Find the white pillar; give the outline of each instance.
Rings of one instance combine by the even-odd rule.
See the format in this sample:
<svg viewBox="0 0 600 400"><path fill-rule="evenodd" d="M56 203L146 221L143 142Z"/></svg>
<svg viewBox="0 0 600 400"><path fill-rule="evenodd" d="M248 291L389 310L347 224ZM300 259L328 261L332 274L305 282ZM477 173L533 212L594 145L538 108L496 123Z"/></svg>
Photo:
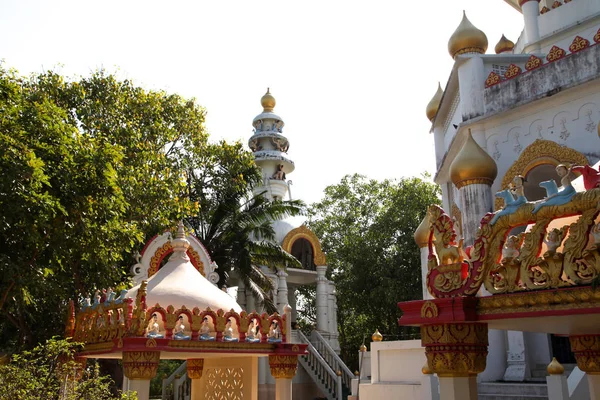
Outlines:
<svg viewBox="0 0 600 400"><path fill-rule="evenodd" d="M327 313L328 309L328 296L327 291L328 285L328 281L325 275L328 266L317 266L316 293L317 330L326 332L328 325L328 317Z"/></svg>
<svg viewBox="0 0 600 400"><path fill-rule="evenodd" d="M278 279L277 302L277 308L280 315L284 315L284 307L289 304L288 293L287 278L288 274L282 270L277 272Z"/></svg>
<svg viewBox="0 0 600 400"><path fill-rule="evenodd" d="M292 379L277 378L275 386L276 396L276 400L292 400Z"/></svg>
<svg viewBox="0 0 600 400"><path fill-rule="evenodd" d="M335 287L332 281L328 281L328 289L327 287L328 295L328 326L327 330L331 335L336 329L336 322L333 317L334 313L334 291Z"/></svg>
<svg viewBox="0 0 600 400"><path fill-rule="evenodd" d="M548 393L548 400L568 400L570 399L567 381L567 378L563 375L550 375L546 377Z"/></svg>
<svg viewBox="0 0 600 400"><path fill-rule="evenodd" d="M440 400L477 400L478 397L477 392L477 380L476 376L469 376L467 377L439 377L440 396Z"/></svg>
<svg viewBox="0 0 600 400"><path fill-rule="evenodd" d="M436 167L439 168L443 159L445 152L446 148L445 150L444 135L445 133L441 127L435 127L434 130L434 141L436 160Z"/></svg>
<svg viewBox="0 0 600 400"><path fill-rule="evenodd" d="M149 400L150 384L150 379L131 379L129 381L128 390L137 392L137 400Z"/></svg>
<svg viewBox="0 0 600 400"><path fill-rule="evenodd" d="M524 26L526 41L525 52L540 52L540 47L539 43L540 37L538 21L539 13L539 0L520 0L519 3L520 3L524 20Z"/></svg>
<svg viewBox="0 0 600 400"><path fill-rule="evenodd" d="M530 369L526 357L525 339L523 331L507 331L508 343L508 357L507 362L508 366L504 375L504 380L509 381L517 381L521 382L531 377Z"/></svg>
<svg viewBox="0 0 600 400"><path fill-rule="evenodd" d="M290 287L289 286L289 291L288 295L290 299L290 306L292 307L291 318L293 322L297 321L297 306L296 287L294 286Z"/></svg>
<svg viewBox="0 0 600 400"><path fill-rule="evenodd" d="M462 214L462 222L464 242L465 247L473 244L476 232L480 225L481 218L487 213L492 211L493 207L493 199L490 185L483 183L473 183L460 188L459 193L461 204L469 206Z"/></svg>
<svg viewBox="0 0 600 400"><path fill-rule="evenodd" d="M246 293L245 286L244 282L240 280L238 284L237 296L236 300L237 302L243 310L249 311L251 311L246 309Z"/></svg>
<svg viewBox="0 0 600 400"><path fill-rule="evenodd" d="M459 89L462 118L463 121L469 120L475 118L484 114L484 97L483 99L486 78L483 60L481 56L477 55L472 55L470 59L461 64L458 69L458 73L460 85Z"/></svg>
<svg viewBox="0 0 600 400"><path fill-rule="evenodd" d="M590 395L590 399L600 399L600 375L587 373L588 382Z"/></svg>
<svg viewBox="0 0 600 400"><path fill-rule="evenodd" d="M247 312L256 311L255 301L254 296L251 290L247 290L246 293L246 308Z"/></svg>
<svg viewBox="0 0 600 400"><path fill-rule="evenodd" d="M438 378L433 374L424 374L421 379L421 400L440 400L439 386L438 382Z"/></svg>

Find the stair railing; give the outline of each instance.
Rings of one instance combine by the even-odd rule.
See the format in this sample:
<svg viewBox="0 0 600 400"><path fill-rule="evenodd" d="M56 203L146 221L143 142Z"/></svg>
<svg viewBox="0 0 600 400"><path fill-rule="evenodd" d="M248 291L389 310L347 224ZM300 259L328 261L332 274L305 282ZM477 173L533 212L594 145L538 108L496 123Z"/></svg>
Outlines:
<svg viewBox="0 0 600 400"><path fill-rule="evenodd" d="M336 400L342 400L343 390L342 377L335 372L301 331L297 332L301 343L309 344L307 348L309 354L300 358L305 360L309 368L305 368L307 373L314 379L318 386L325 386L321 389L328 392L327 394L332 395L327 397Z"/></svg>
<svg viewBox="0 0 600 400"><path fill-rule="evenodd" d="M318 351L333 370L341 372L342 382L348 389L351 388L351 382L355 377L351 370L346 365L332 348L327 340L315 329L311 334L311 343Z"/></svg>
<svg viewBox="0 0 600 400"><path fill-rule="evenodd" d="M162 399L167 400L175 398L178 393L180 388L176 387L179 382L180 377L187 374L187 362L183 362L168 378L163 379L162 386ZM169 394L169 387L171 387L171 390Z"/></svg>

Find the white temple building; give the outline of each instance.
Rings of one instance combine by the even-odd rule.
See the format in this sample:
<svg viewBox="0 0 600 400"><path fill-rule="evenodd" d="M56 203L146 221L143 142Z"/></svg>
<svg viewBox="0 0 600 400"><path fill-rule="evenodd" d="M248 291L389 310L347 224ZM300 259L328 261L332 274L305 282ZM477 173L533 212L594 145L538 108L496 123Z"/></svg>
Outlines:
<svg viewBox="0 0 600 400"><path fill-rule="evenodd" d="M529 201L541 200L546 194L540 183L549 180L560 182L555 170L558 164L599 166L600 155L600 0L504 0L508 4L523 15L523 32L514 42L502 36L495 47L495 54L487 54L488 40L484 32L473 25L465 15L448 42L448 50L454 62L448 81L440 86L426 108L435 144L436 165L435 182L442 187L442 207L454 220L465 247L473 244L480 222L486 213L499 210L504 205L496 193L509 188L515 176L523 177L524 193ZM567 337L539 333L490 329L486 369L478 375L479 399L591 399L584 374L578 368ZM360 399L438 399L436 378L426 372L422 381L416 364L425 360L419 341L374 343L370 355L370 374L361 376ZM567 397L546 388L547 367L554 356L565 368L569 386ZM426 286L429 223L425 220L414 236L422 253L423 299L433 299ZM583 177L578 177L572 184L583 191ZM499 0L494 0L494 8L503 6ZM490 295L482 287L480 295Z"/></svg>

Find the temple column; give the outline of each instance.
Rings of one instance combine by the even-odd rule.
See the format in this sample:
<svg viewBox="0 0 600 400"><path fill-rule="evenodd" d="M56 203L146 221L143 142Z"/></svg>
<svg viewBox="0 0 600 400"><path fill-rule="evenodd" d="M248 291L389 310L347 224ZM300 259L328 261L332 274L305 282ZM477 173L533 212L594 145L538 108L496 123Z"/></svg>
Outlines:
<svg viewBox="0 0 600 400"><path fill-rule="evenodd" d="M509 381L517 381L521 382L531 377L530 367L526 355L526 349L524 332L520 331L507 331L508 345L508 355L507 362L508 366L504 374L504 380Z"/></svg>
<svg viewBox="0 0 600 400"><path fill-rule="evenodd" d="M292 380L296 373L297 369L298 358L297 355L269 355L269 362L271 374L275 379L276 383L275 388L275 400L292 400Z"/></svg>
<svg viewBox="0 0 600 400"><path fill-rule="evenodd" d="M579 336L570 336L570 341L572 352L574 353L579 369L587 374L590 396L591 399L596 399L600 398L600 335L583 335Z"/></svg>
<svg viewBox="0 0 600 400"><path fill-rule="evenodd" d="M524 28L526 36L526 45L524 48L527 53L540 51L540 47L539 42L540 38L538 21L539 13L539 0L519 0L519 4L522 10L524 21Z"/></svg>
<svg viewBox="0 0 600 400"><path fill-rule="evenodd" d="M191 400L201 400L204 394L202 389L201 380L203 372L204 363L204 359L187 359L187 374L191 381Z"/></svg>
<svg viewBox="0 0 600 400"><path fill-rule="evenodd" d="M278 279L277 302L277 309L282 316L284 312L284 307L289 304L288 293L287 278L288 274L285 271L281 270L277 272Z"/></svg>
<svg viewBox="0 0 600 400"><path fill-rule="evenodd" d="M485 370L488 344L488 333L487 324L477 323L449 323L447 324L425 325L421 327L422 344L425 348L428 369L439 376L440 400L477 400L477 375Z"/></svg>
<svg viewBox="0 0 600 400"><path fill-rule="evenodd" d="M298 321L297 320L297 305L296 288L292 286L289 290L290 304L292 308L291 315L291 320L294 322Z"/></svg>
<svg viewBox="0 0 600 400"><path fill-rule="evenodd" d="M160 359L160 352L156 351L123 351L123 366L124 374L128 379L128 390L137 392L138 400L149 400L150 384L150 380L155 377Z"/></svg>
<svg viewBox="0 0 600 400"><path fill-rule="evenodd" d="M327 266L317 266L316 292L317 330L327 332L328 324L328 295L327 291L328 287L328 281L325 275L326 274Z"/></svg>
<svg viewBox="0 0 600 400"><path fill-rule="evenodd" d="M421 389L421 400L440 400L439 387L438 379L429 368L426 362L422 368Z"/></svg>

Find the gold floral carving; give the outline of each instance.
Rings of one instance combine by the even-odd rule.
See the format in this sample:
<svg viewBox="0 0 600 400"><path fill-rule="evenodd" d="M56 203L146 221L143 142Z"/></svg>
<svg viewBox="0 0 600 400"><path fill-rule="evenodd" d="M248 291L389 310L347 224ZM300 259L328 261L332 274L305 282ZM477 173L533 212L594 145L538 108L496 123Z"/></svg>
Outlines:
<svg viewBox="0 0 600 400"><path fill-rule="evenodd" d="M534 55L531 55L525 65L525 69L528 71L534 70L542 65L542 59Z"/></svg>
<svg viewBox="0 0 600 400"><path fill-rule="evenodd" d="M439 310L437 306L434 302L430 301L425 301L427 302L424 302L421 308L421 317L424 318L437 318L439 314Z"/></svg>
<svg viewBox="0 0 600 400"><path fill-rule="evenodd" d="M552 9L558 8L558 7L562 6L562 3L557 0L555 0L553 4L552 5Z"/></svg>
<svg viewBox="0 0 600 400"><path fill-rule="evenodd" d="M553 46L550 50L546 58L549 62L553 62L563 58L566 54L565 50L562 49L556 46Z"/></svg>
<svg viewBox="0 0 600 400"><path fill-rule="evenodd" d="M507 69L504 75L506 79L510 79L515 77L519 75L522 71L520 67L516 65L511 63Z"/></svg>
<svg viewBox="0 0 600 400"><path fill-rule="evenodd" d="M202 378L203 371L204 365L204 359L188 359L187 362L187 373L189 378L192 379L198 379Z"/></svg>
<svg viewBox="0 0 600 400"><path fill-rule="evenodd" d="M131 380L148 380L153 378L156 374L160 358L160 352L156 351L123 351L123 365L124 375Z"/></svg>
<svg viewBox="0 0 600 400"><path fill-rule="evenodd" d="M297 369L298 355L269 355L269 363L272 376L276 379L291 379L295 376Z"/></svg>
<svg viewBox="0 0 600 400"><path fill-rule="evenodd" d="M594 42L596 43L600 43L600 28L594 36Z"/></svg>
<svg viewBox="0 0 600 400"><path fill-rule="evenodd" d="M478 298L477 311L478 315L508 314L528 312L553 311L576 309L597 308L600 304L600 290L594 290L589 287L583 287L576 290L536 291L514 293L509 296L487 296Z"/></svg>
<svg viewBox="0 0 600 400"><path fill-rule="evenodd" d="M314 264L317 266L322 266L326 265L326 259L325 255L322 251L319 239L317 237L307 226L303 225L290 231L285 237L282 244L282 248L287 252L291 254L293 244L296 240L301 239L305 239L312 245L313 249Z"/></svg>
<svg viewBox="0 0 600 400"><path fill-rule="evenodd" d="M490 186L493 184L493 180L492 180L488 178L473 178L469 179L466 179L459 182L455 183L455 186L459 189L463 187L475 184L484 184Z"/></svg>
<svg viewBox="0 0 600 400"><path fill-rule="evenodd" d="M551 10L547 7L545 6L540 10L540 14L542 14L542 15L550 11Z"/></svg>
<svg viewBox="0 0 600 400"><path fill-rule="evenodd" d="M463 377L475 375L484 371L486 366L488 338L488 331L487 324L477 323L450 323L448 324L426 325L421 326L421 336L422 344L425 348L428 365L434 373L441 377Z"/></svg>
<svg viewBox="0 0 600 400"><path fill-rule="evenodd" d="M535 167L544 164L557 165L561 163L569 163L575 165L588 165L588 161L586 157L577 151L570 148L561 146L555 142L538 138L536 141L524 149L519 157L509 168L502 179L501 188L508 188L515 176L521 175L526 177L529 171ZM497 198L495 204L495 209L498 210L503 207L502 199Z"/></svg>
<svg viewBox="0 0 600 400"><path fill-rule="evenodd" d="M485 82L485 86L486 88L497 84L501 82L501 76L495 72L492 71L488 76Z"/></svg>
<svg viewBox="0 0 600 400"><path fill-rule="evenodd" d="M600 375L600 335L584 335L580 336L570 336L571 349L575 356L579 369L591 375Z"/></svg>
<svg viewBox="0 0 600 400"><path fill-rule="evenodd" d="M573 53L580 51L590 46L590 41L579 36L576 36L569 48L569 50Z"/></svg>

